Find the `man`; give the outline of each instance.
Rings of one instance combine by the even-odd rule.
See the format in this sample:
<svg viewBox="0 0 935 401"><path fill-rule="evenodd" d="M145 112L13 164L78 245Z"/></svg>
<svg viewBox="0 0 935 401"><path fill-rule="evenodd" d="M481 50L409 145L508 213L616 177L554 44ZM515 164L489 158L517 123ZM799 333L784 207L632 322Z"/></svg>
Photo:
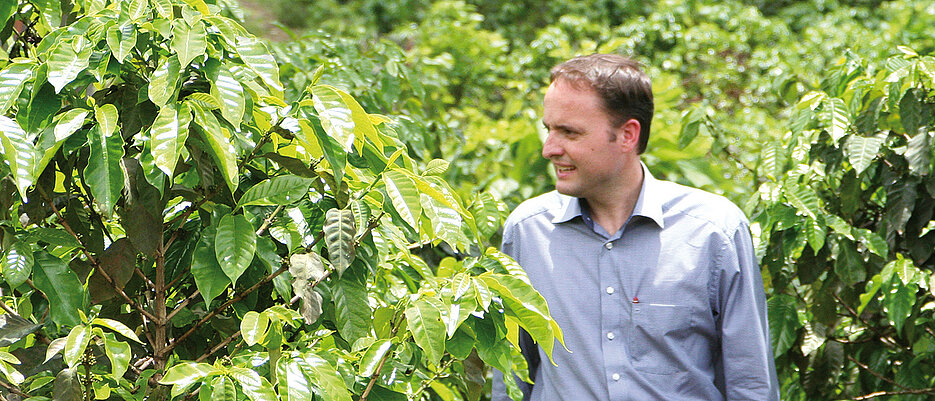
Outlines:
<svg viewBox="0 0 935 401"><path fill-rule="evenodd" d="M551 83L545 95L543 122L548 133L541 154L554 164L557 190L523 202L508 218L503 235L503 250L521 263L535 288L546 298L552 315L563 329L567 349L555 347L554 366L526 334L520 339L534 385L519 382L526 400L779 400L778 386L769 337L764 291L746 219L737 207L722 197L654 178L639 158L647 143L653 110L651 83L637 62L616 55L597 54L568 60L552 69ZM507 400L501 375L494 384L494 400Z"/></svg>

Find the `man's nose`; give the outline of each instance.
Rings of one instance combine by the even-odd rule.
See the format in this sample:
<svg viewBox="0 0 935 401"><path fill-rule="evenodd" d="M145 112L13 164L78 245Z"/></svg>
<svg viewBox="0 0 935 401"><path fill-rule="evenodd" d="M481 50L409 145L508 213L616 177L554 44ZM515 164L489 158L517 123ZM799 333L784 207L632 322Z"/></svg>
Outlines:
<svg viewBox="0 0 935 401"><path fill-rule="evenodd" d="M561 156L563 151L561 146L556 142L558 142L552 134L548 134L542 148L542 156L547 159L551 159L552 157Z"/></svg>

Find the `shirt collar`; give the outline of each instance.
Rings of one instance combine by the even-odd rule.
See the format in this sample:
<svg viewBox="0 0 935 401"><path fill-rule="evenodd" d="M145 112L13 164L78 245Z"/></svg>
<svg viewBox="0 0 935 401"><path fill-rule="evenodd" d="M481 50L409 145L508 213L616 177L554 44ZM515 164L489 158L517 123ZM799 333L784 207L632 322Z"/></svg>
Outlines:
<svg viewBox="0 0 935 401"><path fill-rule="evenodd" d="M660 188L660 181L654 178L643 161L640 162L644 177L637 202L631 216L639 216L647 218L655 222L660 228L664 228L664 222L660 197L663 188ZM586 221L589 221L588 211L583 206L580 198L566 196L563 203L561 212L556 214L552 221L553 224L563 223L580 216Z"/></svg>

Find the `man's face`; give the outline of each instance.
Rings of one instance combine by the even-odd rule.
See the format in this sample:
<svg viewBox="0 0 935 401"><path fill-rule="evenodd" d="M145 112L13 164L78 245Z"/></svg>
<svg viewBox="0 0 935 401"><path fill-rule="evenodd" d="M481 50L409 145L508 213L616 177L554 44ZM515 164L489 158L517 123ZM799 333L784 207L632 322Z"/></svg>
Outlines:
<svg viewBox="0 0 935 401"><path fill-rule="evenodd" d="M548 136L543 146L542 155L553 162L557 177L556 188L559 193L582 198L595 200L605 198L604 195L622 188L624 178L623 173L627 161L636 155L629 155L627 141L623 138L612 139L620 130L612 125L610 117L604 109L598 94L587 84L571 83L560 78L550 85L544 99L543 123L548 131Z"/></svg>

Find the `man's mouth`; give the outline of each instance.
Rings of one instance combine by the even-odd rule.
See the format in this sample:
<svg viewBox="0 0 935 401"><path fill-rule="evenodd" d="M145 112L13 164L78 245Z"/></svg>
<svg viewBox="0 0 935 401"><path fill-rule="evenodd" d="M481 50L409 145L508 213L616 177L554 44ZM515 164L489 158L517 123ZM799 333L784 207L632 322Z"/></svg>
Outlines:
<svg viewBox="0 0 935 401"><path fill-rule="evenodd" d="M556 171L559 173L565 173L570 172L576 169L576 167L572 166L555 165Z"/></svg>

